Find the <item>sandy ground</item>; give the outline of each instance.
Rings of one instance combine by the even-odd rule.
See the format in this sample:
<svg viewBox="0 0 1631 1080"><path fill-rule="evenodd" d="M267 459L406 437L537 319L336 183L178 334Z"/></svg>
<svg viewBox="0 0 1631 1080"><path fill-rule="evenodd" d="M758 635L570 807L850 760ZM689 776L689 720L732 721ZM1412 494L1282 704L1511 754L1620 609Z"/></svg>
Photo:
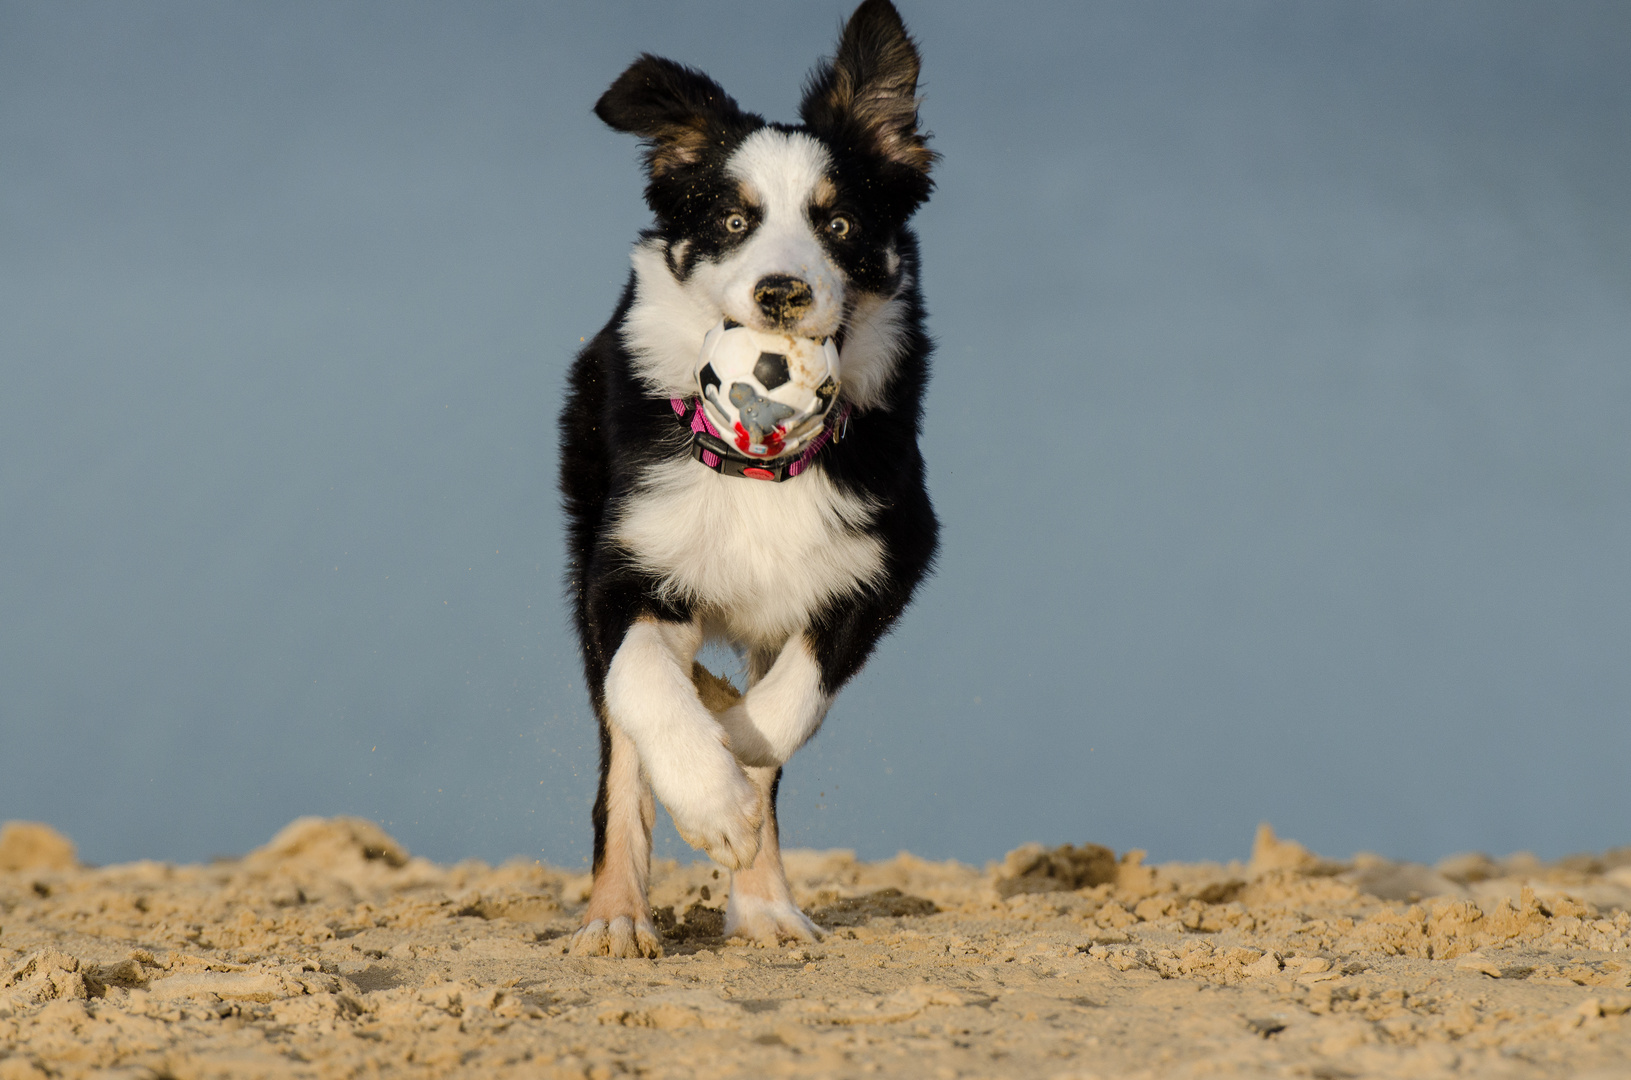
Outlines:
<svg viewBox="0 0 1631 1080"><path fill-rule="evenodd" d="M353 819L299 819L250 856L196 867L144 862L98 868L76 866L71 843L44 827L14 823L0 834L0 1080L54 1076L206 1077L495 1076L558 1077L1103 1077L1144 1076L1631 1077L1631 849L1544 866L1529 858L1457 857L1432 868L1365 857L1333 864L1261 829L1251 863L1143 865L1141 852L1025 847L985 870L912 857L862 864L847 852L791 852L787 860L799 901L829 933L820 945L761 949L718 938L728 877L707 864L660 864L652 894L668 938L658 961L563 956L588 879L536 863L437 865L409 855L374 825Z"/></svg>

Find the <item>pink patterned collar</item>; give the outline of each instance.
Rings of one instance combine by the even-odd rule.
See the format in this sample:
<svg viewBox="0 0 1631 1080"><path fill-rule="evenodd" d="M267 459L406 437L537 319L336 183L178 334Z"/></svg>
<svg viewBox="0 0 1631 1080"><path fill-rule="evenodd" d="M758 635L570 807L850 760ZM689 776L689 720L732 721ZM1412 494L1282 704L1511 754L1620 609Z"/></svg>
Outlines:
<svg viewBox="0 0 1631 1080"><path fill-rule="evenodd" d="M709 468L726 475L777 482L799 476L828 443L840 441L845 433L852 408L851 403L843 402L830 412L821 432L798 454L772 459L756 459L739 454L727 443L705 413L700 398L683 399L677 397L670 399L671 408L682 421L689 420L688 426L692 434L692 456Z"/></svg>

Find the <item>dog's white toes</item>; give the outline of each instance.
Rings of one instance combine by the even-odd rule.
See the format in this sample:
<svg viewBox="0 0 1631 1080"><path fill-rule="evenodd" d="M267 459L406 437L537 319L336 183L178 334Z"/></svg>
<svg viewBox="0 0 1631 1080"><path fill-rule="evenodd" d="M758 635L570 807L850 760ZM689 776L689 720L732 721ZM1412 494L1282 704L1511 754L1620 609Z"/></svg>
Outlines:
<svg viewBox="0 0 1631 1080"><path fill-rule="evenodd" d="M610 956L623 957L636 955L636 947L633 920L625 915L611 920L608 929L608 952Z"/></svg>
<svg viewBox="0 0 1631 1080"><path fill-rule="evenodd" d="M704 847L712 859L731 870L745 870L752 866L758 851L760 839L760 820L756 817L740 819L735 825L715 838L714 842Z"/></svg>
<svg viewBox="0 0 1631 1080"><path fill-rule="evenodd" d="M573 936L567 949L568 955L579 956L592 956L605 955L608 945L607 924L605 920L597 919L582 927Z"/></svg>
<svg viewBox="0 0 1631 1080"><path fill-rule="evenodd" d="M746 870L752 866L757 855L760 843L760 818L756 815L750 818L742 818L737 827L724 834L717 845L709 849L710 856L731 870Z"/></svg>
<svg viewBox="0 0 1631 1080"><path fill-rule="evenodd" d="M663 952L655 926L649 918L636 918L624 915L609 920L599 919L592 920L574 934L567 951L572 956L603 956L617 958L661 957Z"/></svg>
<svg viewBox="0 0 1631 1080"><path fill-rule="evenodd" d="M790 900L769 900L757 897L737 897L734 892L727 903L724 936L742 938L771 947L786 942L819 942L826 934Z"/></svg>
<svg viewBox="0 0 1631 1080"><path fill-rule="evenodd" d="M759 823L750 819L724 832L706 832L699 830L690 830L676 826L682 838L693 847L706 852L711 859L730 870L745 870L751 866L757 854L759 842Z"/></svg>
<svg viewBox="0 0 1631 1080"><path fill-rule="evenodd" d="M687 843L704 851L717 862L733 871L751 867L758 852L762 817L758 791L732 763L736 781L725 785L717 798L708 800L714 804L698 808L701 812L685 813L670 805L676 829Z"/></svg>

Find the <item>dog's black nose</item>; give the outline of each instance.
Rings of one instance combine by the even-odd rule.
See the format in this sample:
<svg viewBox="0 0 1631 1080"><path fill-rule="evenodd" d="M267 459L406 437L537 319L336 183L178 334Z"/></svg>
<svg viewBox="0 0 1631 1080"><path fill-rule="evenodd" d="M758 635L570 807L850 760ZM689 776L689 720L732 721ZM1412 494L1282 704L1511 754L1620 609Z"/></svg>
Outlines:
<svg viewBox="0 0 1631 1080"><path fill-rule="evenodd" d="M785 326L795 322L813 305L813 293L809 284L800 278L779 274L765 276L756 283L753 292L753 299L772 323Z"/></svg>

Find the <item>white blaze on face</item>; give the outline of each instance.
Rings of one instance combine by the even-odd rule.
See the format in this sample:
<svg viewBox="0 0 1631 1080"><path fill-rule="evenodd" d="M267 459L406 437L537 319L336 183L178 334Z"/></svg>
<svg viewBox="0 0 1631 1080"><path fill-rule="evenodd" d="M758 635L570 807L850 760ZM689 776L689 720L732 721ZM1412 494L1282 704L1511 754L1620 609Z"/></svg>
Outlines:
<svg viewBox="0 0 1631 1080"><path fill-rule="evenodd" d="M865 409L877 404L892 374L903 343L904 307L898 297L911 283L903 277L888 295L858 293L846 300L847 279L828 256L811 222L810 209L829 195L830 158L823 144L807 135L761 129L743 140L724 168L757 210L761 221L743 243L714 261L702 258L682 280L673 270L694 240L653 238L637 243L632 254L637 296L621 331L641 377L654 395L682 398L696 393L698 359L707 334L726 316L754 330L785 332L819 341L839 332L849 307L847 335L836 374L843 382L843 398ZM763 277L783 273L803 279L812 289L812 305L795 327L769 327L753 297L754 287ZM891 273L899 269L899 255L890 249L886 256Z"/></svg>
<svg viewBox="0 0 1631 1080"><path fill-rule="evenodd" d="M720 309L741 323L769 329L752 294L758 281L769 275L789 275L807 281L813 292L813 305L793 330L801 335L819 338L838 331L844 308L844 280L814 232L809 211L832 165L828 153L818 141L801 133L785 133L766 128L755 132L743 141L726 164L726 173L740 184L746 197L759 211L763 219L746 242L704 273Z"/></svg>

